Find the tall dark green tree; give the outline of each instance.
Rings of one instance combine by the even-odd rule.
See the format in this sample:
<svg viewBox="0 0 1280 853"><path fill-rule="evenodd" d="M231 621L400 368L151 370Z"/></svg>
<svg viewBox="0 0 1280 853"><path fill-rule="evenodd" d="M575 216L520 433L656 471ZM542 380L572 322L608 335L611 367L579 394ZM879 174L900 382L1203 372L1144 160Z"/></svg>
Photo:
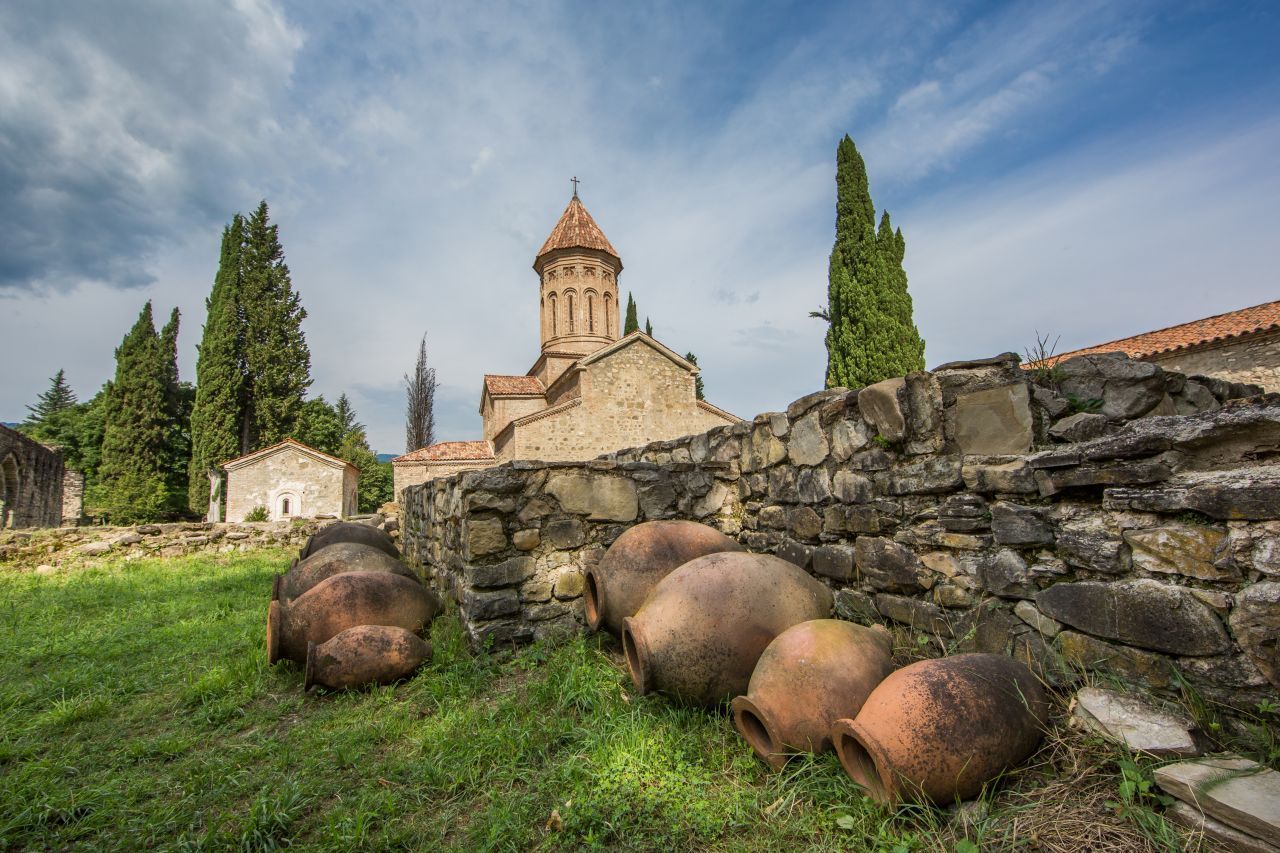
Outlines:
<svg viewBox="0 0 1280 853"><path fill-rule="evenodd" d="M695 378L695 395L697 400L705 400L704 382L700 373ZM685 354L685 359L696 366L699 365L695 353L689 352Z"/></svg>
<svg viewBox="0 0 1280 853"><path fill-rule="evenodd" d="M826 387L860 387L923 368L924 344L912 320L912 304L904 268L905 242L900 230L893 231L887 211L876 228L875 207L871 197L865 164L848 134L837 147L837 194L836 239L830 256L828 306L812 315L828 320L826 339L828 357Z"/></svg>
<svg viewBox="0 0 1280 853"><path fill-rule="evenodd" d="M638 316L636 304L631 293L629 291L623 334L624 336L639 330Z"/></svg>
<svg viewBox="0 0 1280 853"><path fill-rule="evenodd" d="M171 403L171 378L176 378L176 368L168 358L165 343L155 329L149 301L116 352L116 370L107 401L96 497L97 508L113 523L133 523L165 517L174 510L174 497L170 490L170 446L174 415Z"/></svg>
<svg viewBox="0 0 1280 853"><path fill-rule="evenodd" d="M435 369L429 366L425 332L420 345L413 373L404 375L406 394L406 454L430 445L435 441L434 424L434 395L438 385Z"/></svg>
<svg viewBox="0 0 1280 853"><path fill-rule="evenodd" d="M310 385L310 354L300 325L307 315L293 286L278 235L278 226L269 223L267 203L263 201L247 221L241 287L241 314L244 321L247 407L242 427L242 453L272 444L290 435L297 423L306 390Z"/></svg>
<svg viewBox="0 0 1280 853"><path fill-rule="evenodd" d="M247 402L245 335L241 298L246 230L243 218L237 213L223 233L219 266L210 295L206 300L207 316L198 350L195 397L190 423L192 448L189 472L189 508L201 514L207 510L209 499L209 473L218 469L221 464L247 452L242 443Z"/></svg>
<svg viewBox="0 0 1280 853"><path fill-rule="evenodd" d="M65 380L65 371L60 368L51 379L51 384L49 390L40 394L35 404L27 406L29 415L23 425L35 427L48 421L54 416L75 406L77 402L76 396Z"/></svg>
<svg viewBox="0 0 1280 853"><path fill-rule="evenodd" d="M645 327L645 334L650 337L654 336L653 335L653 329L649 318L646 316Z"/></svg>

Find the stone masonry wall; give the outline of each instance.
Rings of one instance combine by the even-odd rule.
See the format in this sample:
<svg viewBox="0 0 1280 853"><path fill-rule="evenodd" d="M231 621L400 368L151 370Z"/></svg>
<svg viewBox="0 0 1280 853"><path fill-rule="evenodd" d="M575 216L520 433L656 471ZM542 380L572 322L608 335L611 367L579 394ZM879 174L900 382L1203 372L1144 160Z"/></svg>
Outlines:
<svg viewBox="0 0 1280 853"><path fill-rule="evenodd" d="M517 462L412 487L401 498L405 556L457 600L471 637L480 645L518 643L581 629L582 573L628 525L653 518L687 518L709 523L758 552L777 553L831 584L840 616L857 621L897 623L934 651L977 650L1014 654L1053 679L1079 669L1111 674L1157 691L1173 692L1180 678L1210 698L1247 709L1280 691L1280 398L1216 380L1197 381L1122 357L1090 356L1065 363L1051 376L1030 375L1011 356L954 364L855 391L830 390L799 399L784 412L579 463Z"/></svg>
<svg viewBox="0 0 1280 853"><path fill-rule="evenodd" d="M1260 333L1218 344L1153 356L1149 360L1165 369L1186 374L1204 374L1238 382L1254 383L1271 392L1280 392L1280 331Z"/></svg>
<svg viewBox="0 0 1280 853"><path fill-rule="evenodd" d="M59 525L62 521L64 464L61 451L46 446L10 428L0 425L0 528L51 527Z"/></svg>

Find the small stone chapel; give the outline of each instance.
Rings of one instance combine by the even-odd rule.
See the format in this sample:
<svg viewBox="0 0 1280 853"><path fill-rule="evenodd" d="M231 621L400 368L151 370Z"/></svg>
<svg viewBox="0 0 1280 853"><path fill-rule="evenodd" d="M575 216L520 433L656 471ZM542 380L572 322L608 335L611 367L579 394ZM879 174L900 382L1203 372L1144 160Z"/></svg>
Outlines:
<svg viewBox="0 0 1280 853"><path fill-rule="evenodd" d="M488 467L512 460L581 461L618 449L701 432L740 419L696 397L695 384L699 368L643 331L622 336L618 281L623 265L619 255L581 201L576 191L533 261L539 280L538 319L541 351L525 375L485 375L478 408L483 420L483 440L438 443L393 459L395 495L407 486L468 469Z"/></svg>

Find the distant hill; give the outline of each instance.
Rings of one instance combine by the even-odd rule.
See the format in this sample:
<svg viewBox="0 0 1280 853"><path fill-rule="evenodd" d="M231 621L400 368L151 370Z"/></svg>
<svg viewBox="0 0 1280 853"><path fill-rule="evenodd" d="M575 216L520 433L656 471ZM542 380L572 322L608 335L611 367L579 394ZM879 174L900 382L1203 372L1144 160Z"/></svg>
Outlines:
<svg viewBox="0 0 1280 853"><path fill-rule="evenodd" d="M394 453L378 453L376 456L377 460L381 463L389 462L401 454Z"/></svg>
<svg viewBox="0 0 1280 853"><path fill-rule="evenodd" d="M15 429L19 426L19 422L0 422L0 425L11 428L11 429Z"/></svg>

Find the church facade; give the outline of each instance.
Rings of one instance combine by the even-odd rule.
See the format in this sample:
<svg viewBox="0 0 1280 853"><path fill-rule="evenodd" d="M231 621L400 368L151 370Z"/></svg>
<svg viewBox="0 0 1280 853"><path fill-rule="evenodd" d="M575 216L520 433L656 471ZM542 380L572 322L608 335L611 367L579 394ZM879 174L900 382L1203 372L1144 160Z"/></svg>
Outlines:
<svg viewBox="0 0 1280 853"><path fill-rule="evenodd" d="M729 413L696 397L697 366L641 331L622 336L618 281L623 265L618 254L575 193L533 262L539 281L538 321L542 348L525 375L485 375L480 400L484 437L478 441L438 443L393 459L395 494L410 485L472 468L482 468L518 459L566 461L586 460L617 449L683 436L740 420Z"/></svg>

